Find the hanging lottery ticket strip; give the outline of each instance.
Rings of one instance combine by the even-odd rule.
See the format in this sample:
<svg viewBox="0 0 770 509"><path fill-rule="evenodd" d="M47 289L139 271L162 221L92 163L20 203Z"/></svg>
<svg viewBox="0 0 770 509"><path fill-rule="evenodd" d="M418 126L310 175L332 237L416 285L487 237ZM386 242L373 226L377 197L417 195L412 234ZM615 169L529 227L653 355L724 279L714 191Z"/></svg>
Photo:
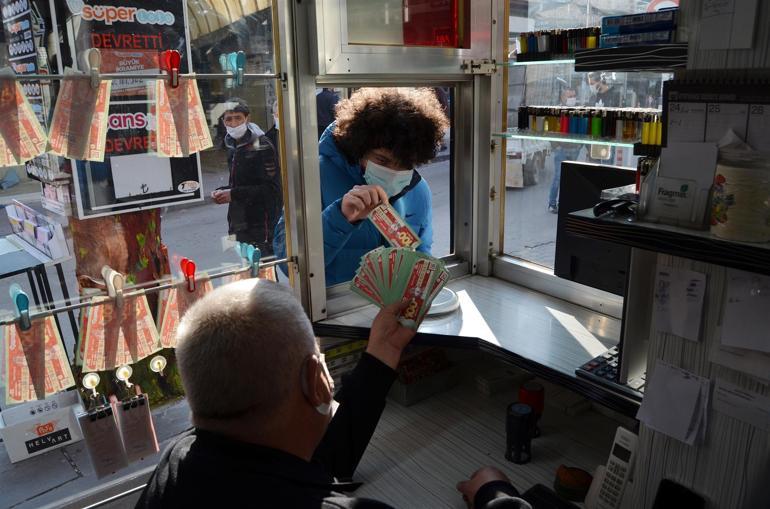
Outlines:
<svg viewBox="0 0 770 509"><path fill-rule="evenodd" d="M104 161L107 134L109 129L109 111L112 80L138 80L155 82L150 88L154 89L155 101L151 108L155 113L154 137L151 141L152 152L161 157L184 157L209 149L213 145L197 83L198 80L220 80L234 77L234 73L223 73L174 75L174 81L168 73L149 74L81 72L68 69L62 74L33 74L17 75L9 68L0 70L0 132L0 167L19 166L45 153L85 161ZM23 80L37 79L62 81L48 134L37 118L19 82ZM244 79L273 80L280 78L275 74L256 74L244 73L239 69L238 81L242 84Z"/></svg>
<svg viewBox="0 0 770 509"><path fill-rule="evenodd" d="M49 133L49 152L55 155L79 160L104 161L111 88L111 81L101 81L95 91L87 80L67 79L62 82L58 95ZM78 73L67 68L64 76L74 76Z"/></svg>
<svg viewBox="0 0 770 509"><path fill-rule="evenodd" d="M269 280L276 266L294 261L289 259L278 259L253 266L246 264L207 274L198 273L194 291L189 291L189 279L154 281L126 288L120 296L99 295L94 297L85 297L83 301L49 309L45 308L30 313L30 329L22 330L19 317L0 320L0 331L3 341L3 379L6 389L5 404L17 404L25 401L40 400L76 384L53 316L82 308L79 342L75 364L81 366L84 372L112 370L119 366L134 364L164 348L174 348L176 328L182 315L197 300L213 289L212 280L221 279L223 284L247 278L256 273ZM150 293L161 293L159 316L160 330L156 325L146 297Z"/></svg>
<svg viewBox="0 0 770 509"><path fill-rule="evenodd" d="M75 381L54 318L50 316L31 321L31 328L25 331L20 328L18 324L7 324L2 327L5 367L5 404L10 405L45 398L75 385Z"/></svg>
<svg viewBox="0 0 770 509"><path fill-rule="evenodd" d="M155 93L156 101L156 134L153 145L158 156L167 157L185 157L212 147L213 143L211 138L197 84L194 79L182 78L176 88L166 81L156 81Z"/></svg>
<svg viewBox="0 0 770 509"><path fill-rule="evenodd" d="M26 162L44 153L46 148L47 140L46 134L24 94L20 84L10 70L2 70L0 74L0 119L0 163L1 167L22 165Z"/></svg>

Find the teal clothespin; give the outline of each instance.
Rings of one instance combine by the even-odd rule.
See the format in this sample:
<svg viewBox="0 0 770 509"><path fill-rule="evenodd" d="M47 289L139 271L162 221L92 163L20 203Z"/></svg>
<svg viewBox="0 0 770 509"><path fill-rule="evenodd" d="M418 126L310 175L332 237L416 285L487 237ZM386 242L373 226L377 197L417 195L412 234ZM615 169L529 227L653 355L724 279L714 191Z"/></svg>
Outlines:
<svg viewBox="0 0 770 509"><path fill-rule="evenodd" d="M219 55L218 61L221 68L224 73L231 71L228 61L228 55L223 53ZM232 79L225 79L225 88L232 88Z"/></svg>
<svg viewBox="0 0 770 509"><path fill-rule="evenodd" d="M231 72L235 75L237 68L238 61L236 52L232 52L227 55L228 61L228 71ZM235 80L230 80L230 87L235 86Z"/></svg>
<svg viewBox="0 0 770 509"><path fill-rule="evenodd" d="M9 291L13 303L15 316L19 322L19 326L22 331L28 331L31 327L31 322L29 308L29 298L25 292L21 288L18 284L12 284Z"/></svg>
<svg viewBox="0 0 770 509"><path fill-rule="evenodd" d="M261 250L249 244L248 249L248 253L247 260L251 267L251 277L258 277L260 268L261 256Z"/></svg>
<svg viewBox="0 0 770 509"><path fill-rule="evenodd" d="M246 64L246 57L244 51L238 51L236 57L236 64L235 68L236 76L236 86L243 86L245 68Z"/></svg>
<svg viewBox="0 0 770 509"><path fill-rule="evenodd" d="M236 252L251 266L251 277L258 277L261 259L261 250L252 245L245 243L236 243Z"/></svg>

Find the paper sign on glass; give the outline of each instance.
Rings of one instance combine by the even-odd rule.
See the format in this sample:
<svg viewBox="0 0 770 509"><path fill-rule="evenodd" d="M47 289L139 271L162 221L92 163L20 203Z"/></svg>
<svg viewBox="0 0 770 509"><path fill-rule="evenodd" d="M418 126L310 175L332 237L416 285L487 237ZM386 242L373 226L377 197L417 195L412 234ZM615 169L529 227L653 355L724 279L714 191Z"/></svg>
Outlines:
<svg viewBox="0 0 770 509"><path fill-rule="evenodd" d="M104 161L111 88L111 80L102 80L97 90L92 87L89 79L72 78L62 80L49 132L49 151L53 154L77 160ZM72 76L78 73L68 68L64 76Z"/></svg>
<svg viewBox="0 0 770 509"><path fill-rule="evenodd" d="M173 88L168 80L157 80L156 85L156 114L157 128L154 143L155 150L159 156L168 157L185 157L209 148L213 146L196 80L181 78L177 88Z"/></svg>
<svg viewBox="0 0 770 509"><path fill-rule="evenodd" d="M159 350L160 344L158 333L146 297L140 296L126 298L120 309L109 299L104 297L95 299L97 303L88 309L83 346L82 359L84 371L100 371L109 370L122 365L135 363Z"/></svg>
<svg viewBox="0 0 770 509"><path fill-rule="evenodd" d="M32 327L27 331L23 331L15 324L3 325L3 337L5 365L6 405L15 404L23 402L42 399L75 385L75 381L53 316L47 318L32 321Z"/></svg>
<svg viewBox="0 0 770 509"><path fill-rule="evenodd" d="M186 311L198 300L213 289L211 281L198 275L194 292L188 291L186 284L178 286L169 290L162 290L159 301L160 339L162 348L172 348L176 347L176 332L179 324Z"/></svg>
<svg viewBox="0 0 770 509"><path fill-rule="evenodd" d="M21 165L45 152L47 143L47 137L24 94L19 82L14 78L6 75L9 71L4 71L0 81L0 132L0 166L12 166Z"/></svg>

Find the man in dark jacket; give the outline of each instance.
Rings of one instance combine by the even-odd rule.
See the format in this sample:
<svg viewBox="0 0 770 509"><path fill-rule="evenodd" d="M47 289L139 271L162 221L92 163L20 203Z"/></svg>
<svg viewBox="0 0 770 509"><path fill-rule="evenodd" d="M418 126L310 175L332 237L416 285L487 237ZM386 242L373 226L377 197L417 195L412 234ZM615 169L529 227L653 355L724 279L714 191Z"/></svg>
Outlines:
<svg viewBox="0 0 770 509"><path fill-rule="evenodd" d="M186 507L389 508L382 502L343 495L352 486L339 481L352 477L382 414L401 354L415 332L398 324L399 304L380 311L372 325L366 352L335 398L340 404L334 413L333 384L305 313L288 289L260 278L228 284L204 296L186 313L178 330L177 361L195 427L172 443L164 453L136 507L141 509ZM486 467L458 486L461 494L478 509L531 509L500 472Z"/></svg>
<svg viewBox="0 0 770 509"><path fill-rule="evenodd" d="M213 200L219 204L229 204L228 212L229 234L235 236L235 240L254 245L260 249L263 256L269 256L273 254L272 242L275 225L281 215L283 204L281 180L277 152L273 144L265 134L256 124L249 122L249 109L244 101L233 99L222 117L227 133L223 142L228 150L229 183L228 187L216 189L212 194Z"/></svg>

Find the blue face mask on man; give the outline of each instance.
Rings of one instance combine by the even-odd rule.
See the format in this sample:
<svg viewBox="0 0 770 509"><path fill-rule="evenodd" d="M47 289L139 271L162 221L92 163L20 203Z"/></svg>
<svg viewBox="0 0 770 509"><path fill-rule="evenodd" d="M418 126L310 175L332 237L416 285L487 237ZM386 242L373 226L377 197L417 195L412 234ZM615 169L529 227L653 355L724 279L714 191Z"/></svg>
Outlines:
<svg viewBox="0 0 770 509"><path fill-rule="evenodd" d="M377 185L381 186L389 197L396 196L411 183L414 174L414 170L409 170L397 171L377 164L368 159L364 175L364 179L368 185Z"/></svg>

